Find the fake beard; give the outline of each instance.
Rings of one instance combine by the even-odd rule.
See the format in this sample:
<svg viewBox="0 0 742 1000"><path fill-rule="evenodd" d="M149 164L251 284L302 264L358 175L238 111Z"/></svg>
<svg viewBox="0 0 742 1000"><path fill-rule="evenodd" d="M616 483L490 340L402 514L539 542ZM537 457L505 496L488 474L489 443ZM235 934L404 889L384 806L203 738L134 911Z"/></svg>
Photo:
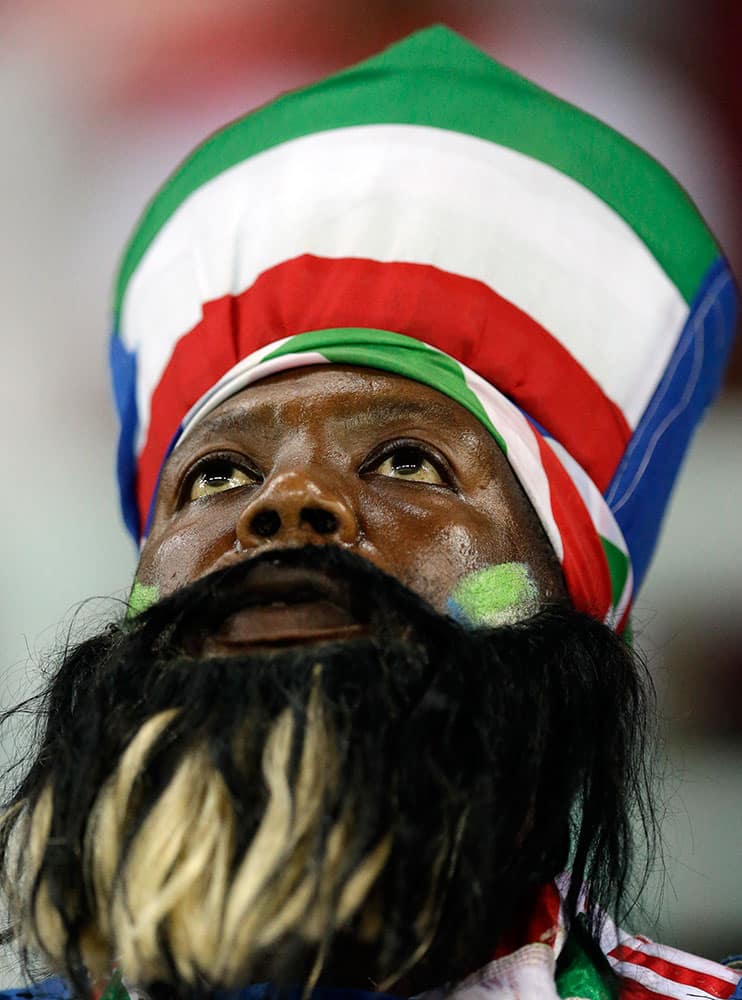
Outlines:
<svg viewBox="0 0 742 1000"><path fill-rule="evenodd" d="M269 554L193 583L127 624L110 628L67 654L47 693L39 753L4 817L4 879L21 939L84 990L117 962L129 982L144 988L209 991L260 981L391 987L409 972L416 990L461 978L491 957L499 938L539 888L572 861L574 879L566 914L574 913L581 878L592 878L592 903L611 906L623 894L630 859L629 811L640 799L644 773L639 743L646 715L643 689L631 651L605 627L568 609L545 610L524 624L468 632L365 561L331 546ZM343 583L350 608L366 635L337 642L208 657L209 636L246 603L245 587L256 566L266 561L318 570Z"/></svg>

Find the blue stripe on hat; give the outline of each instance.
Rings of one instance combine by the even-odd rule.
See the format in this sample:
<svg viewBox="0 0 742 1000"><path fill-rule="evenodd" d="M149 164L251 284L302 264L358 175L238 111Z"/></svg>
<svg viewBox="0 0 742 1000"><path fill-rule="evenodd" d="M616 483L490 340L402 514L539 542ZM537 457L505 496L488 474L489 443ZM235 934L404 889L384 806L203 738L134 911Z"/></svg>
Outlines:
<svg viewBox="0 0 742 1000"><path fill-rule="evenodd" d="M116 407L120 422L120 433L117 454L117 472L122 510L126 527L136 541L139 537L139 514L135 497L136 467L137 463L135 445L138 426L138 414L136 400L136 353L127 351L120 337L115 332L110 341L109 358Z"/></svg>
<svg viewBox="0 0 742 1000"><path fill-rule="evenodd" d="M630 441L623 459L606 493L606 498L624 535L630 552L635 578L635 591L639 589L655 547L667 501L692 433L720 386L736 323L738 304L736 289L726 260L720 257L709 269L692 304L688 319L659 384Z"/></svg>

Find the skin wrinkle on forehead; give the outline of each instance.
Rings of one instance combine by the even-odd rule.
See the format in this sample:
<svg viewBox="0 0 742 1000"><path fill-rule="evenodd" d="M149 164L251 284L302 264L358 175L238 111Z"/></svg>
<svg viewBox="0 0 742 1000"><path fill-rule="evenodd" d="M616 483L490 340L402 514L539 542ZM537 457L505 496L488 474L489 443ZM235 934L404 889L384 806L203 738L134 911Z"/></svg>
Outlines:
<svg viewBox="0 0 742 1000"><path fill-rule="evenodd" d="M389 422L419 421L425 426L437 421L444 424L449 420L450 408L432 399L424 402L390 398L388 391L379 386L372 386L369 391L346 401L347 408L343 412L328 418L328 426L335 424L340 428L353 432L378 424L380 418ZM195 447L217 436L244 433L250 421L259 421L262 415L259 411L264 407L269 409L273 424L282 422L282 405L259 403L249 412L225 411L220 407L199 421L189 432L185 440ZM470 433L461 438L472 449L482 446ZM309 366L300 370L304 372L323 371L322 367ZM301 399L297 398L296 403L301 407ZM180 441L176 447L182 446Z"/></svg>

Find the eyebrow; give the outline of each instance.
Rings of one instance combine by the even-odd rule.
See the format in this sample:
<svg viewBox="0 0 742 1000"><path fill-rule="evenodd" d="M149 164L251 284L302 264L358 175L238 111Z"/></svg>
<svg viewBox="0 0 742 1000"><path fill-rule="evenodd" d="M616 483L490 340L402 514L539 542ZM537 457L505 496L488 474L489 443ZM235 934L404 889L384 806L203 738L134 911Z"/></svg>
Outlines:
<svg viewBox="0 0 742 1000"><path fill-rule="evenodd" d="M209 414L201 421L195 424L188 435L189 438L198 438L204 435L228 433L239 431L244 425L247 418L245 413L237 411L221 411L217 410Z"/></svg>
<svg viewBox="0 0 742 1000"><path fill-rule="evenodd" d="M335 419L344 425L354 428L377 422L381 418L390 422L415 419L427 421L436 419L446 424L450 419L450 410L444 403L431 400L424 403L407 400L385 398L382 393L352 397L358 404L349 414L347 410L347 400L340 404ZM199 440L205 436L235 433L243 430L254 414L249 411L235 410L218 412L218 410L205 417L203 421L196 425L188 436L192 440Z"/></svg>

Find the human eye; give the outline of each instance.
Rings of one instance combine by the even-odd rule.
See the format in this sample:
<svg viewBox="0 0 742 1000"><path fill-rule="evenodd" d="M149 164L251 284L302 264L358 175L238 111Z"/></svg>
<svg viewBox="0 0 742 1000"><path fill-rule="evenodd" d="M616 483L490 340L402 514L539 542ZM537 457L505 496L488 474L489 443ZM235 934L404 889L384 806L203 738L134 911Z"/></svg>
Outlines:
<svg viewBox="0 0 742 1000"><path fill-rule="evenodd" d="M384 447L382 453L374 456L366 463L362 472L406 481L441 486L451 486L451 477L442 458L430 452L419 444L411 442L392 442Z"/></svg>
<svg viewBox="0 0 742 1000"><path fill-rule="evenodd" d="M245 486L255 485L262 481L262 477L243 463L228 456L210 456L197 463L195 467L186 477L181 495L182 502L186 503Z"/></svg>

